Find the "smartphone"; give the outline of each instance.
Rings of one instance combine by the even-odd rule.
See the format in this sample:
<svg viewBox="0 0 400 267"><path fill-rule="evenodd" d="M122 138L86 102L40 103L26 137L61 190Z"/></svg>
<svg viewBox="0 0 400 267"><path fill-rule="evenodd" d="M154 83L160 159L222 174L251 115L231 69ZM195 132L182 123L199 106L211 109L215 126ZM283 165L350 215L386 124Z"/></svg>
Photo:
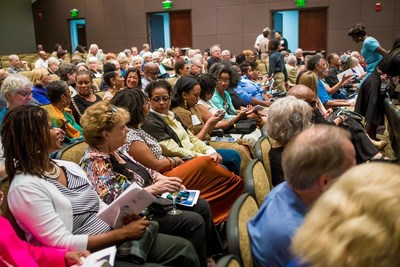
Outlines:
<svg viewBox="0 0 400 267"><path fill-rule="evenodd" d="M186 161L193 159L193 157L189 156L185 156L187 157L182 157L181 160Z"/></svg>
<svg viewBox="0 0 400 267"><path fill-rule="evenodd" d="M230 137L212 137L211 136L210 141L221 142L227 142L232 143L236 142L236 138Z"/></svg>

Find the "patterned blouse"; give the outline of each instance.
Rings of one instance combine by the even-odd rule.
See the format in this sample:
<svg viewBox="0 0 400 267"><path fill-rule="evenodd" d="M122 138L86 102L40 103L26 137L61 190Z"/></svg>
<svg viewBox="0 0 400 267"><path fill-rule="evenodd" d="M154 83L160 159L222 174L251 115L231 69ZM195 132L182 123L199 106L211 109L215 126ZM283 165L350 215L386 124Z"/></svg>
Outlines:
<svg viewBox="0 0 400 267"><path fill-rule="evenodd" d="M162 149L160 145L156 139L141 129L135 129L129 128L129 130L127 134L127 144L126 144L120 148L121 153L122 152L128 152L131 145L134 141L144 142L150 149L154 155L158 160L163 159L166 157L162 155Z"/></svg>
<svg viewBox="0 0 400 267"><path fill-rule="evenodd" d="M146 182L141 176L128 168L125 168L133 174L133 181L124 175L113 170L113 167L111 163L110 156L90 146L85 152L80 164L82 168L86 173L94 188L99 196L105 203L109 204L114 200L127 188L134 182L143 187ZM159 173L143 166L124 153L122 156L125 160L129 160L130 163L139 165L145 169L153 180L159 175Z"/></svg>

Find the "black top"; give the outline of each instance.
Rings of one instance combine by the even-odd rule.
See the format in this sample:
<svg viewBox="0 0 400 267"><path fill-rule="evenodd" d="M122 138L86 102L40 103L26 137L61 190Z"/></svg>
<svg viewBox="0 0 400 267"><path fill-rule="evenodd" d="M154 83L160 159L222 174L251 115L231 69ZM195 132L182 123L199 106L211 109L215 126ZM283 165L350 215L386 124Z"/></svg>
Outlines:
<svg viewBox="0 0 400 267"><path fill-rule="evenodd" d="M285 77L285 81L289 80L288 79L288 77L285 65L283 56L282 55L279 51L275 50L274 50L270 52L269 59L269 71L268 75L271 76L271 75L282 71Z"/></svg>
<svg viewBox="0 0 400 267"><path fill-rule="evenodd" d="M76 109L73 103L69 104L76 122L79 124L80 124L80 119L86 109L92 105L100 101L102 101L102 98L99 96L95 94L96 98L97 99L93 102L90 102L85 99L79 95L75 95L73 98L74 103L75 101L76 106L79 110L79 113Z"/></svg>
<svg viewBox="0 0 400 267"><path fill-rule="evenodd" d="M272 147L269 152L269 156L271 168L272 180L272 185L275 186L279 184L284 181L284 173L283 173L281 161L282 161L282 155L284 147L282 146L283 147L274 148Z"/></svg>

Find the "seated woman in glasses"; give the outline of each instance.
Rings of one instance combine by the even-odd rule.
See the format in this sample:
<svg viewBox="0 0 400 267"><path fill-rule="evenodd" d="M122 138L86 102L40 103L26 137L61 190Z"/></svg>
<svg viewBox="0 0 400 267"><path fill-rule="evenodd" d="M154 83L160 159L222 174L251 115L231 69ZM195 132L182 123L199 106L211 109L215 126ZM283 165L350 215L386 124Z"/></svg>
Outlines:
<svg viewBox="0 0 400 267"><path fill-rule="evenodd" d="M159 81L148 85L146 91L150 98L151 111L142 126L145 131L157 139L160 143L165 155L169 156L190 157L192 158L197 156L204 155L210 156L216 163L220 163L226 167L229 170L238 175L240 174L240 156L237 152L235 153L226 154L224 159L213 147L207 145L184 127L181 122L176 119L176 115L170 111L172 89L169 83L163 81Z"/></svg>
<svg viewBox="0 0 400 267"><path fill-rule="evenodd" d="M211 157L199 155L189 160L183 161L180 152L171 156L167 147L163 147L164 142L159 143L154 137L144 131L141 127L149 113L150 107L149 100L143 92L138 90L126 90L117 94L111 103L130 111L130 122L128 123L127 144L119 149L128 152L130 156L143 165L149 168L157 171L169 177L178 177L182 179L182 184L187 188L200 190L200 197L208 201L212 212L214 222L217 224L227 220L231 206L236 199L243 193L244 188L244 184L242 179L218 164L215 163ZM168 83L164 81L160 81L151 83L151 87L165 88ZM169 101L169 97L166 95L152 100L158 100L161 105ZM173 143L173 139L169 138L167 132L165 137ZM169 134L174 135L174 132L170 127ZM164 148L166 150L168 157L163 154ZM182 149L183 152L187 150Z"/></svg>
<svg viewBox="0 0 400 267"><path fill-rule="evenodd" d="M59 80L50 83L47 88L47 95L52 104L44 106L43 107L48 113L53 126L54 127L60 128L65 131L64 144L70 144L79 141L83 140L82 132L82 128L76 122L69 107L71 103L71 98L70 91L68 85L65 81Z"/></svg>
<svg viewBox="0 0 400 267"><path fill-rule="evenodd" d="M87 109L81 120L85 140L89 145L80 163L101 199L108 205L133 183L136 183L150 193L156 196L168 192L180 191L183 187L181 179L177 177L167 177L157 172L147 168L138 163L125 152L120 152L116 150L126 143L126 134L128 130L126 124L130 119L130 114L125 109L117 107L105 102L100 102ZM194 207L179 207L183 212L178 215L173 216L166 214L154 214L153 219L159 223L159 232L167 234L180 236L191 241L196 250L203 267L207 261L207 257L221 252L221 246L217 249L219 239L211 217L211 212L208 203L200 198Z"/></svg>
<svg viewBox="0 0 400 267"><path fill-rule="evenodd" d="M0 112L0 132L2 128L2 123L5 116L9 109L11 109L20 105L33 104L39 105L37 101L32 98L32 88L33 84L24 76L19 74L12 74L7 77L4 81L1 87L1 95L5 98L7 102L7 106L3 108Z"/></svg>
<svg viewBox="0 0 400 267"><path fill-rule="evenodd" d="M89 182L85 172L76 163L60 160L53 160L48 156L53 152L61 148L65 132L58 128L53 128L46 111L42 108L29 105L22 105L10 110L6 115L3 122L4 128L1 133L1 138L8 141L4 143L5 166L8 177L11 183L8 195L8 205L18 224L25 233L27 241L35 245L41 245L72 250L89 250L93 252L111 246L118 245L126 241L140 239L144 234L149 223L146 218L135 219L130 217L123 228L113 229L97 217L97 212L107 204L102 202ZM200 266L196 253L190 242L182 238L158 233L155 238L147 258L148 262L171 266ZM121 265L117 262L115 266L133 266L126 262Z"/></svg>

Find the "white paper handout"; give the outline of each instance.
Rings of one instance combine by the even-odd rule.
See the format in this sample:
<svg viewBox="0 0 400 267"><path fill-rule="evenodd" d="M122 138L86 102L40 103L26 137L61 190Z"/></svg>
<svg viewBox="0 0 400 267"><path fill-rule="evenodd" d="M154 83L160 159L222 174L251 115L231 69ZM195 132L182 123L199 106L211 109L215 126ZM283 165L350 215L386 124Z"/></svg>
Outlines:
<svg viewBox="0 0 400 267"><path fill-rule="evenodd" d="M345 76L351 76L349 75L353 76L354 75L352 69L348 69L338 74L337 75L338 80L341 81L344 75Z"/></svg>
<svg viewBox="0 0 400 267"><path fill-rule="evenodd" d="M101 209L97 215L101 219L107 223L114 228L118 228L122 226L120 219L119 214L122 208L126 212L135 213L137 214L154 202L156 198L151 194L142 188L136 183L134 182L115 200L109 205L105 208Z"/></svg>
<svg viewBox="0 0 400 267"><path fill-rule="evenodd" d="M80 267L96 267L111 266L109 265L114 266L115 257L116 253L116 246L112 246L96 252L91 254L87 257L85 258L81 258L83 264L79 266ZM76 264L71 267L78 267Z"/></svg>

